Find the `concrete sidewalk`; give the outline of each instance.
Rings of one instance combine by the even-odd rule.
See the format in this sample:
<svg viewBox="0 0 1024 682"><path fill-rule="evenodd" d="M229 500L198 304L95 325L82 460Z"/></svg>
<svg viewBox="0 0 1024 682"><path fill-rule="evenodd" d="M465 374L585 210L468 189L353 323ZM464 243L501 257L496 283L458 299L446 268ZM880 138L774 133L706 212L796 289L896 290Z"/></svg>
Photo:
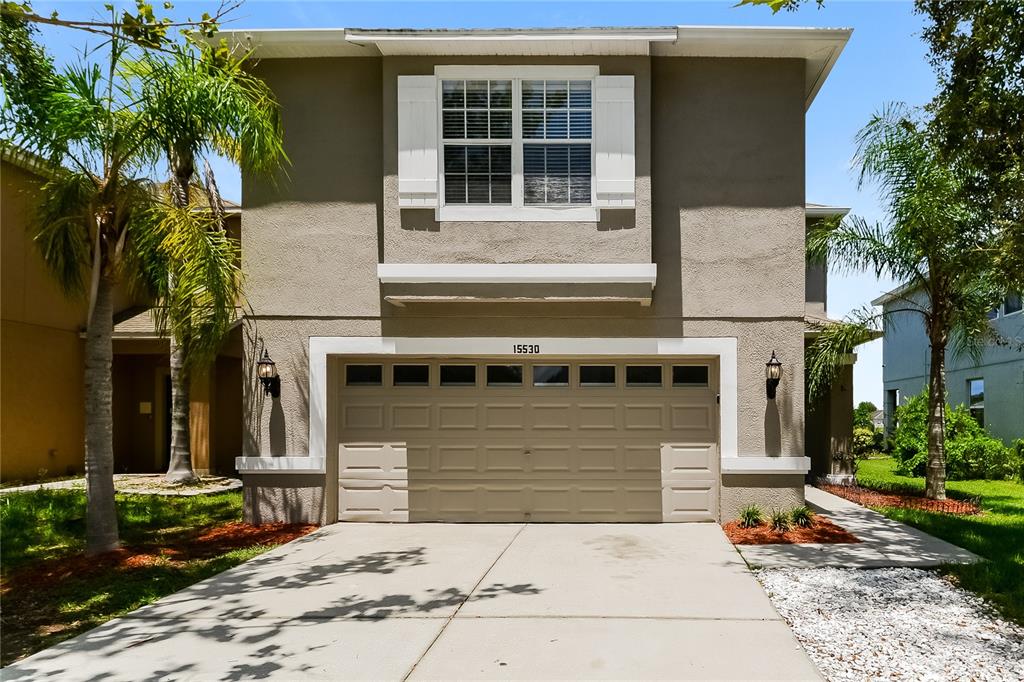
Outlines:
<svg viewBox="0 0 1024 682"><path fill-rule="evenodd" d="M750 545L736 547L750 566L765 568L816 568L825 566L859 568L904 567L932 567L947 563L970 563L981 560L978 556L966 550L906 525L889 519L872 510L808 485L805 490L806 500L810 506L862 540L859 544Z"/></svg>
<svg viewBox="0 0 1024 682"><path fill-rule="evenodd" d="M63 680L235 679L256 678L299 679L740 679L819 680L817 671L746 566L716 524L583 524L575 525L335 524L2 670L3 680L35 679L51 675Z"/></svg>

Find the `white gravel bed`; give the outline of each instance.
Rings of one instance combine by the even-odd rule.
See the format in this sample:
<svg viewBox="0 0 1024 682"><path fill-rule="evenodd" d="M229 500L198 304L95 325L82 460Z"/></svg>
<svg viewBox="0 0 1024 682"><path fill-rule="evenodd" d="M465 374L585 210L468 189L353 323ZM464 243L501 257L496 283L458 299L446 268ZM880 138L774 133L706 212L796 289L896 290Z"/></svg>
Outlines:
<svg viewBox="0 0 1024 682"><path fill-rule="evenodd" d="M1024 628L1001 620L982 599L930 571L906 568L864 569L823 568L819 569L764 569L756 573L778 612L786 620L820 671L829 680L1024 681Z"/></svg>

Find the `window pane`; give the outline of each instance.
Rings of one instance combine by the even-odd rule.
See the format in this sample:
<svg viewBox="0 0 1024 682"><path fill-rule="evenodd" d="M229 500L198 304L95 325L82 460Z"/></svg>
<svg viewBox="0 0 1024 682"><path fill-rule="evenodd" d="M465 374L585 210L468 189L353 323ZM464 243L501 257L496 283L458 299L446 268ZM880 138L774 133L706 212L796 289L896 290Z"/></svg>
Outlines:
<svg viewBox="0 0 1024 682"><path fill-rule="evenodd" d="M583 111L570 111L569 136L574 139L586 139L591 137L591 113L588 109Z"/></svg>
<svg viewBox="0 0 1024 682"><path fill-rule="evenodd" d="M512 82L509 80L498 80L494 81L490 81L490 107L493 109L511 109L512 105Z"/></svg>
<svg viewBox="0 0 1024 682"><path fill-rule="evenodd" d="M511 204L512 198L511 175L502 176L496 175L491 177L491 204Z"/></svg>
<svg viewBox="0 0 1024 682"><path fill-rule="evenodd" d="M588 175L584 176L574 176L570 177L570 202L576 204L586 204L591 202L591 177Z"/></svg>
<svg viewBox="0 0 1024 682"><path fill-rule="evenodd" d="M486 378L488 386L517 386L522 384L523 378L523 369L522 365L488 365L486 369Z"/></svg>
<svg viewBox="0 0 1024 682"><path fill-rule="evenodd" d="M571 81L569 85L569 106L572 108L591 108L591 81Z"/></svg>
<svg viewBox="0 0 1024 682"><path fill-rule="evenodd" d="M614 386L616 380L615 376L616 372L615 366L593 365L581 365L579 369L580 381L580 385L593 387L604 386Z"/></svg>
<svg viewBox="0 0 1024 682"><path fill-rule="evenodd" d="M468 110L465 112L466 118L466 139L488 139L488 113L485 111L478 111Z"/></svg>
<svg viewBox="0 0 1024 682"><path fill-rule="evenodd" d="M467 147L461 146L446 145L444 149L444 168L446 173L462 173L466 172L466 161Z"/></svg>
<svg viewBox="0 0 1024 682"><path fill-rule="evenodd" d="M490 137L493 139L512 138L512 115L510 111L490 111Z"/></svg>
<svg viewBox="0 0 1024 682"><path fill-rule="evenodd" d="M429 365L393 365L393 386L429 386Z"/></svg>
<svg viewBox="0 0 1024 682"><path fill-rule="evenodd" d="M490 169L490 148L485 146L471 146L467 148L467 172L472 173L488 173Z"/></svg>
<svg viewBox="0 0 1024 682"><path fill-rule="evenodd" d="M490 149L490 169L492 173L501 174L511 174L511 146L492 146Z"/></svg>
<svg viewBox="0 0 1024 682"><path fill-rule="evenodd" d="M1004 302L1004 314L1008 315L1022 310L1022 298L1020 294L1012 294L1007 296Z"/></svg>
<svg viewBox="0 0 1024 682"><path fill-rule="evenodd" d="M441 386L474 386L476 382L476 367L473 365L441 365L439 373Z"/></svg>
<svg viewBox="0 0 1024 682"><path fill-rule="evenodd" d="M351 386L382 386L382 365L376 365L346 365L346 385Z"/></svg>
<svg viewBox="0 0 1024 682"><path fill-rule="evenodd" d="M677 365L672 367L672 382L673 386L707 386L709 382L709 370L708 366L702 365Z"/></svg>
<svg viewBox="0 0 1024 682"><path fill-rule="evenodd" d="M464 82L460 80L459 81L451 80L444 80L442 83L442 108L463 108L465 104L464 91Z"/></svg>
<svg viewBox="0 0 1024 682"><path fill-rule="evenodd" d="M568 105L568 83L564 81L545 81L545 107L549 109L556 108L566 108Z"/></svg>
<svg viewBox="0 0 1024 682"><path fill-rule="evenodd" d="M488 175L474 175L472 174L467 177L467 203L472 204L486 204L490 203L490 188Z"/></svg>
<svg viewBox="0 0 1024 682"><path fill-rule="evenodd" d="M546 114L546 124L545 139L567 139L568 135L568 112L564 111L548 111Z"/></svg>
<svg viewBox="0 0 1024 682"><path fill-rule="evenodd" d="M526 108L535 109L543 108L544 104L544 81L530 80L532 81L523 81L522 86L522 106L525 110Z"/></svg>
<svg viewBox="0 0 1024 682"><path fill-rule="evenodd" d="M446 139L461 139L465 137L465 112L461 111L443 111L443 137Z"/></svg>
<svg viewBox="0 0 1024 682"><path fill-rule="evenodd" d="M569 386L569 369L568 365L538 365L533 367L533 382L535 386Z"/></svg>
<svg viewBox="0 0 1024 682"><path fill-rule="evenodd" d="M448 204L462 204L466 203L466 192L467 188L466 177L462 174L453 175L445 174L445 202Z"/></svg>
<svg viewBox="0 0 1024 682"><path fill-rule="evenodd" d="M542 139L544 136L544 114L540 111L522 111L523 127L523 135L524 139Z"/></svg>
<svg viewBox="0 0 1024 682"><path fill-rule="evenodd" d="M984 379L972 379L968 381L969 397L969 403L972 407L984 405Z"/></svg>
<svg viewBox="0 0 1024 682"><path fill-rule="evenodd" d="M488 81L481 80L466 81L466 109L486 109L488 105Z"/></svg>
<svg viewBox="0 0 1024 682"><path fill-rule="evenodd" d="M652 366L640 365L631 365L626 367L626 386L661 386L662 382L662 367L657 365Z"/></svg>

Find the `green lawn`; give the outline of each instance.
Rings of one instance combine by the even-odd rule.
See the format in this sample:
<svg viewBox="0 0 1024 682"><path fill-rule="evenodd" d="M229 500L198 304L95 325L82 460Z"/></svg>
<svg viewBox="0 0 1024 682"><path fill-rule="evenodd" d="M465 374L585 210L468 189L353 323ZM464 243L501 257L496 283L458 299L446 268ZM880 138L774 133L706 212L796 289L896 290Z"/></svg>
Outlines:
<svg viewBox="0 0 1024 682"><path fill-rule="evenodd" d="M981 595L994 604L1009 619L1024 625L1024 484L1018 481L999 481L970 480L948 482L946 488L971 495L980 495L983 513L976 516L959 516L915 510L884 508L877 510L888 517L906 523L971 551L990 560L976 565L942 567L942 571L956 579L960 585ZM871 488L873 483L897 483L924 488L924 478L899 476L895 472L895 459L861 460L857 477L860 484Z"/></svg>
<svg viewBox="0 0 1024 682"><path fill-rule="evenodd" d="M282 529L252 529L243 534L235 524L241 520L241 495L239 491L190 497L117 495L119 524L124 550L92 559L83 555L85 496L81 491L52 490L9 494L0 498L0 597L4 603L0 624L0 664L5 664L82 632L256 556L281 542Z"/></svg>

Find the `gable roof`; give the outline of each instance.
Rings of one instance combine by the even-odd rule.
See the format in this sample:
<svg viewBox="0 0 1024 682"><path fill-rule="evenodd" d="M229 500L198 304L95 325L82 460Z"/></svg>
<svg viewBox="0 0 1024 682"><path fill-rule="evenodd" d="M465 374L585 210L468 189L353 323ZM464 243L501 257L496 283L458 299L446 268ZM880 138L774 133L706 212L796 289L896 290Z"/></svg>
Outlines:
<svg viewBox="0 0 1024 682"><path fill-rule="evenodd" d="M681 25L645 27L451 29L375 29L353 28L281 29L241 29L221 31L208 40L214 44L225 38L230 47L250 51L257 58L362 57L405 55L438 56L583 56L628 55L679 57L797 58L805 60L805 108L809 107L852 34L850 28L821 28L698 26Z"/></svg>

